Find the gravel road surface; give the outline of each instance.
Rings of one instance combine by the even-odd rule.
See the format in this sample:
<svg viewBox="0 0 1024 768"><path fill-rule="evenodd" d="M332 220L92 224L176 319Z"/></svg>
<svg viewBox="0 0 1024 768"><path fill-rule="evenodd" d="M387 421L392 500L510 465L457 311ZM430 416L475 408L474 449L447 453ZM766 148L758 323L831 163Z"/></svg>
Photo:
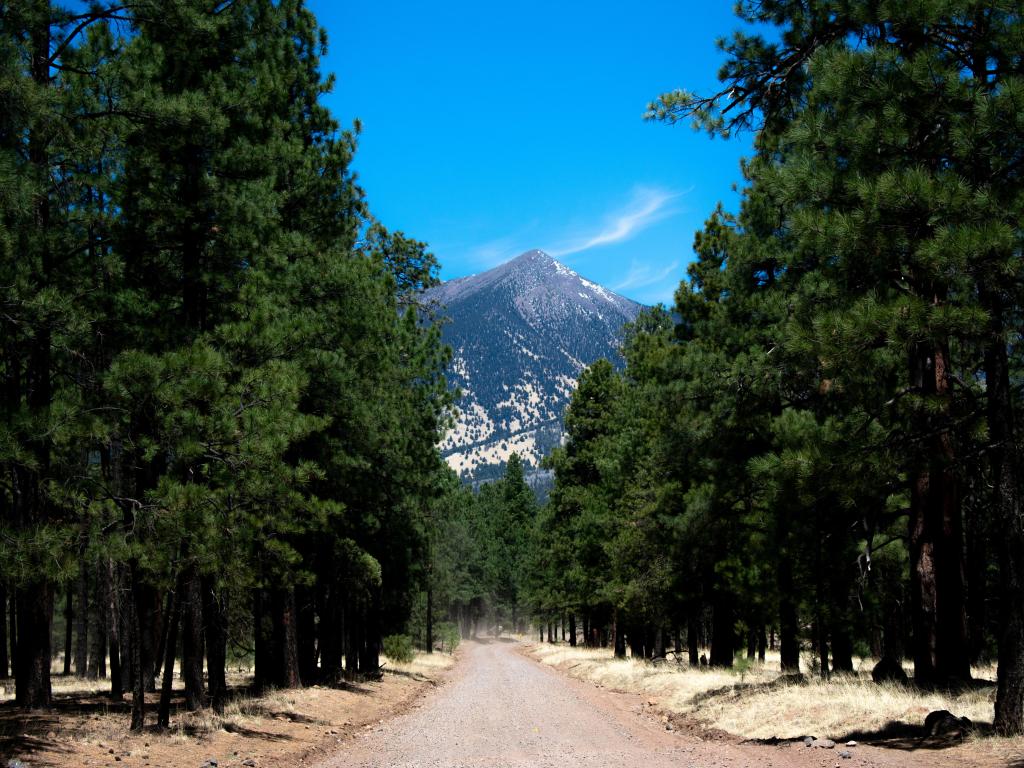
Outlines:
<svg viewBox="0 0 1024 768"><path fill-rule="evenodd" d="M320 768L364 767L371 768L477 768L482 766L508 768L620 768L677 768L698 763L703 768L746 766L768 768L773 762L729 744L708 744L682 734L669 732L658 718L640 714L640 699L613 694L569 678L520 655L516 643L498 641L464 644L458 671L450 682L425 698L416 709L367 731L345 745L340 753L320 764Z"/></svg>

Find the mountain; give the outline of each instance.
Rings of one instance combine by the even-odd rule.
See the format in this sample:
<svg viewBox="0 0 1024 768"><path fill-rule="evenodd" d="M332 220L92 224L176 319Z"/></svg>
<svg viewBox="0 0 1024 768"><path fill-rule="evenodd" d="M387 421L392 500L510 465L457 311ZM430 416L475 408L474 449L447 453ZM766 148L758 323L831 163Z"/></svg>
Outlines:
<svg viewBox="0 0 1024 768"><path fill-rule="evenodd" d="M623 326L635 319L643 306L585 279L540 250L531 250L487 272L446 282L429 290L425 296L448 319L441 333L454 352L448 380L462 391L457 422L440 447L450 466L466 481L485 481L498 476L511 452L518 452L526 463L537 470L541 458L563 439L562 417L583 368L603 356L620 364L619 348L623 339Z"/></svg>

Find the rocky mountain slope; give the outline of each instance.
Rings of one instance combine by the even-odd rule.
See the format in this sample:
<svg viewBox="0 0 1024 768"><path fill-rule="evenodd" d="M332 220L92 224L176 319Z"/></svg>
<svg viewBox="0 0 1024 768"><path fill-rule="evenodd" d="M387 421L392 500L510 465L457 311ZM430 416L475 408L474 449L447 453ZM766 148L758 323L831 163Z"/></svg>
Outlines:
<svg viewBox="0 0 1024 768"><path fill-rule="evenodd" d="M542 251L531 250L488 272L443 283L427 292L426 299L437 304L448 319L442 333L454 356L448 380L462 391L458 421L440 446L447 461L466 481L481 481L497 476L510 454L515 451L533 468L562 438L562 417L583 367L602 357L617 360L625 323L633 321L643 306L583 278Z"/></svg>

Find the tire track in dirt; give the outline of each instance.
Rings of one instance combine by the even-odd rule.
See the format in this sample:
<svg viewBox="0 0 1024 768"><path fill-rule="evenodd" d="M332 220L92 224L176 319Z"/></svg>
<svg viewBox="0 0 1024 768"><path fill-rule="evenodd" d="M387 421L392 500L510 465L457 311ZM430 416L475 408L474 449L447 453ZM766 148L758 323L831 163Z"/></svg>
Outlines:
<svg viewBox="0 0 1024 768"><path fill-rule="evenodd" d="M699 764L704 768L748 765L752 768L772 768L773 761L748 755L733 745L713 744L668 732L658 720L637 714L634 702L568 678L519 654L516 643L496 641L464 644L463 661L450 682L423 700L420 707L348 742L344 750L321 764L320 768L466 768L501 766L505 768L566 768L665 768Z"/></svg>

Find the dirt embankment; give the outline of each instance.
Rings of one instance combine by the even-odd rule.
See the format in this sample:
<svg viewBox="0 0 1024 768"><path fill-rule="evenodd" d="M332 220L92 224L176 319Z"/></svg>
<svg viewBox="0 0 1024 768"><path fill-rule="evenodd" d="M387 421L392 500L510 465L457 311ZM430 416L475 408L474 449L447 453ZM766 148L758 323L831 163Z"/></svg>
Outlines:
<svg viewBox="0 0 1024 768"><path fill-rule="evenodd" d="M140 734L128 734L130 715L127 702L115 706L98 690L90 690L88 681L60 685L53 711L25 713L6 702L0 706L0 767L12 759L20 760L27 768L92 766L101 767L201 768L216 763L217 768L269 768L307 764L335 751L357 734L377 728L381 722L408 709L430 689L442 682L454 661L444 653L418 657L411 665L387 665L382 680L355 683L339 688L314 687L275 692L256 698L242 693L229 702L222 717L209 712L192 715L182 712L173 715L170 729L162 733L150 728Z"/></svg>

